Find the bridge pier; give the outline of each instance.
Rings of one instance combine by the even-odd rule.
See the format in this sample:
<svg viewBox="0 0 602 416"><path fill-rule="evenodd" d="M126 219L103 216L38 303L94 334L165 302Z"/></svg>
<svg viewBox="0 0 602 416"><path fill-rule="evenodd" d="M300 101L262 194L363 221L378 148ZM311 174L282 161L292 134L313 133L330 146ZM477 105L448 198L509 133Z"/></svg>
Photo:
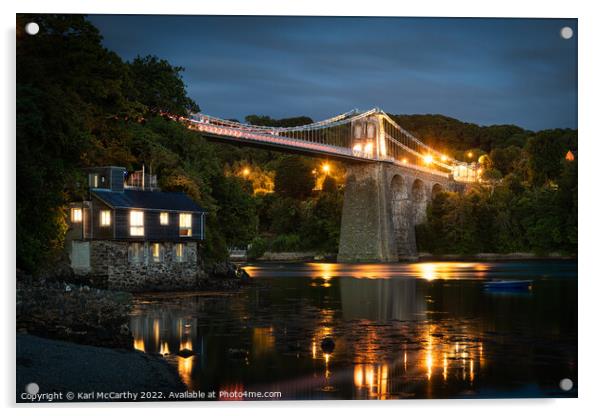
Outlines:
<svg viewBox="0 0 602 416"><path fill-rule="evenodd" d="M388 202L387 175L385 163L372 163L368 164L347 164L346 183L342 216L338 258L338 262L392 262L398 260L397 252L391 224L390 206Z"/></svg>
<svg viewBox="0 0 602 416"><path fill-rule="evenodd" d="M427 205L433 194L444 189L455 189L455 184L447 178L413 170L384 162L347 164L346 183L339 245L338 262L395 262L401 260L416 260L418 255L416 243L415 226L425 221Z"/></svg>

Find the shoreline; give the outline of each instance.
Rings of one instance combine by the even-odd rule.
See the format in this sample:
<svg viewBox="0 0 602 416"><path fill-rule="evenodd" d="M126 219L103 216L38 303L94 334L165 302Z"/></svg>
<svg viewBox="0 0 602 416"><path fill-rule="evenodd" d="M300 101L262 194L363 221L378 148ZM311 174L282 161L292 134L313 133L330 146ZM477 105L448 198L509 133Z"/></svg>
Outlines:
<svg viewBox="0 0 602 416"><path fill-rule="evenodd" d="M556 253L538 254L529 252L497 253L453 254L435 254L423 252L414 257L408 257L396 262L389 264L434 261L526 261L559 260L577 260L579 256L570 254ZM320 255L316 253L304 252L280 252L278 253L271 253L267 256L263 256L257 259L251 260L230 260L235 263L243 265L256 264L285 263L308 263L317 262L338 263L336 254L330 254ZM380 264L385 262L351 262L342 264Z"/></svg>
<svg viewBox="0 0 602 416"><path fill-rule="evenodd" d="M155 356L132 350L92 346L40 337L28 334L16 334L16 403L32 403L31 399L24 397L28 383L36 383L39 387L39 393L62 393L62 399L52 399L59 402L128 401L133 401L131 397L100 399L96 397L77 397L78 393L90 393L130 392L140 394L144 392L161 392L165 395L162 400L168 399L169 393L186 391L186 387L179 376L176 369L160 356ZM71 401L65 396L68 391L76 394Z"/></svg>

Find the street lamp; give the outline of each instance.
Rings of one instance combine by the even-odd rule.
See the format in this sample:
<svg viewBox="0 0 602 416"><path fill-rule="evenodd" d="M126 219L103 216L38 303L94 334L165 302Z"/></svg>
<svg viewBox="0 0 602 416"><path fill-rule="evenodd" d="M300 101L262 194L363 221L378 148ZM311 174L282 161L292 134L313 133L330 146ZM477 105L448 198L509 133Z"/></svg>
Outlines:
<svg viewBox="0 0 602 416"><path fill-rule="evenodd" d="M243 176L247 177L250 173L250 169L248 168L244 168L242 174L243 172Z"/></svg>
<svg viewBox="0 0 602 416"><path fill-rule="evenodd" d="M329 173L330 169L330 167L328 163L324 163L322 166L322 170L327 174Z"/></svg>
<svg viewBox="0 0 602 416"><path fill-rule="evenodd" d="M425 157L424 155L424 160L425 164L429 165L430 164L433 162L433 157L430 155L426 155Z"/></svg>

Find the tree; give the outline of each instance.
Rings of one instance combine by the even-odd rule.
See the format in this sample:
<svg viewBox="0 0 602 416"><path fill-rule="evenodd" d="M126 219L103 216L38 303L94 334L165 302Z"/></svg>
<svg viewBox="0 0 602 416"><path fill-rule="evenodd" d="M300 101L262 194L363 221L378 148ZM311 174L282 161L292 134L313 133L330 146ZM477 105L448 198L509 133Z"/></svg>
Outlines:
<svg viewBox="0 0 602 416"><path fill-rule="evenodd" d="M200 112L199 106L187 95L181 73L185 71L183 67L173 66L165 60L151 55L142 58L138 56L128 64L132 86L128 90L128 94L131 100L144 103L151 113L165 113L184 116L191 112Z"/></svg>
<svg viewBox="0 0 602 416"><path fill-rule="evenodd" d="M300 199L308 197L312 192L315 180L312 171L311 165L305 160L298 156L286 156L281 160L276 169L275 180L275 192L282 196Z"/></svg>
<svg viewBox="0 0 602 416"><path fill-rule="evenodd" d="M557 179L560 174L564 157L566 153L574 142L573 135L571 131L557 129L555 130L546 130L537 133L529 139L525 148L528 155L528 166L529 178L532 183L537 186L541 185L548 181Z"/></svg>

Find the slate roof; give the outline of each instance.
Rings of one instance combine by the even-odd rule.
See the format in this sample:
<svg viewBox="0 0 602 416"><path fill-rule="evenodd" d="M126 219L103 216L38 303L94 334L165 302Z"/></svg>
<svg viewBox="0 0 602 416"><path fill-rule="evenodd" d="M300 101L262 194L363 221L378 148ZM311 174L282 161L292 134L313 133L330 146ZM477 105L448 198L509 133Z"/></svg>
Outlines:
<svg viewBox="0 0 602 416"><path fill-rule="evenodd" d="M130 189L126 189L122 192L116 192L108 190L95 189L90 192L111 207L114 208L132 208L153 210L174 211L199 212L207 212L197 204L183 192L170 192L146 191Z"/></svg>

